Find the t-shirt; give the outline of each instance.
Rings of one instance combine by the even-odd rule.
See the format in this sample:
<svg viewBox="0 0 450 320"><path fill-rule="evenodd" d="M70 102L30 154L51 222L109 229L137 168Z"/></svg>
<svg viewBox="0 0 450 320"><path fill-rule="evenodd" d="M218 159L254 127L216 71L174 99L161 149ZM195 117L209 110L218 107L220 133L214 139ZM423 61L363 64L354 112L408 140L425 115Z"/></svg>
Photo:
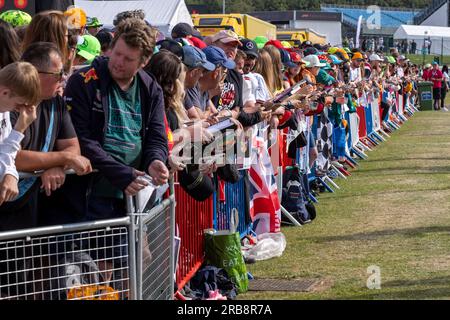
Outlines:
<svg viewBox="0 0 450 320"><path fill-rule="evenodd" d="M244 104L250 101L254 102L259 101L267 101L271 99L271 97L268 89L264 79L260 74L254 73L244 74L243 78L244 82L243 83L243 102Z"/></svg>
<svg viewBox="0 0 450 320"><path fill-rule="evenodd" d="M20 143L25 135L12 129L10 119L10 115L9 111L4 113L0 113L0 177L0 181L2 181L6 175L10 175L14 176L17 180L19 179L17 171L15 167L15 160L17 153L20 149Z"/></svg>
<svg viewBox="0 0 450 320"><path fill-rule="evenodd" d="M436 70L432 69L430 73L430 79L433 78L443 78L443 75L441 71L440 70ZM433 88L441 88L442 86L442 80L440 81L433 81Z"/></svg>
<svg viewBox="0 0 450 320"><path fill-rule="evenodd" d="M350 67L350 80L351 82L355 82L362 81L361 69L358 67L356 68Z"/></svg>
<svg viewBox="0 0 450 320"><path fill-rule="evenodd" d="M48 148L46 148L48 152L54 151L56 141L76 138L76 133L74 128L68 111L65 103L62 97L58 96L52 99L44 101L37 107L37 118L27 129L24 134L25 136L21 144L23 150L42 152L45 145L46 147L46 139L53 113L53 128L52 133L48 142ZM11 113L11 121L13 127L18 119L18 113Z"/></svg>
<svg viewBox="0 0 450 320"><path fill-rule="evenodd" d="M37 107L37 118L28 128L25 132L21 145L23 150L42 152L50 152L55 151L55 144L57 140L63 140L76 138L76 134L64 101L60 96L44 101ZM22 180L19 185L19 189L22 193L24 189L23 184L32 183L27 190L26 195L13 202L3 205L0 209L0 231L14 230L26 228L32 228L37 226L37 204L38 192L40 183L39 179ZM13 127L17 121L18 113L11 113L11 122Z"/></svg>
<svg viewBox="0 0 450 320"><path fill-rule="evenodd" d="M141 133L143 124L139 83L136 78L127 91L123 91L118 85L114 83L111 88L108 95L109 103L109 115L108 122L105 134L105 140L103 149L116 160L121 163L133 167L139 167L142 155L142 140ZM104 197L123 198L123 190L120 190L113 186L106 178L102 177L95 185L94 192L95 196Z"/></svg>
<svg viewBox="0 0 450 320"><path fill-rule="evenodd" d="M197 86L193 88L186 91L186 98L192 106L198 107L201 111L205 112L207 108L209 99L209 93L207 92L202 93L198 84Z"/></svg>
<svg viewBox="0 0 450 320"><path fill-rule="evenodd" d="M220 96L214 97L212 101L216 107L218 111L227 110L231 110L237 107L242 108L243 106L243 99L242 95L243 89L243 78L241 74L234 70L229 70L226 78L224 83L224 87Z"/></svg>

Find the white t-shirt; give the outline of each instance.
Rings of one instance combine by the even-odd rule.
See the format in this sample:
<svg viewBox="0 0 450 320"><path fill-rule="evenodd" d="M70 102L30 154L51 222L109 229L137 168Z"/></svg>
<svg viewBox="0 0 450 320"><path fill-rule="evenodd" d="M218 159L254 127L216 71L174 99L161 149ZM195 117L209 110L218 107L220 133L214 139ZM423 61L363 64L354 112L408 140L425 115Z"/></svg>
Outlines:
<svg viewBox="0 0 450 320"><path fill-rule="evenodd" d="M18 174L15 165L15 160L17 153L20 149L20 144L24 136L24 135L12 129L10 119L9 112L4 113L0 113L0 182L3 181L5 175L9 174L19 179Z"/></svg>
<svg viewBox="0 0 450 320"><path fill-rule="evenodd" d="M243 80L243 103L261 101L266 101L271 99L271 97L268 89L264 79L260 74L254 73L251 73L243 75L244 82Z"/></svg>
<svg viewBox="0 0 450 320"><path fill-rule="evenodd" d="M361 69L358 67L356 68L350 67L350 81L353 82L357 82L362 81Z"/></svg>

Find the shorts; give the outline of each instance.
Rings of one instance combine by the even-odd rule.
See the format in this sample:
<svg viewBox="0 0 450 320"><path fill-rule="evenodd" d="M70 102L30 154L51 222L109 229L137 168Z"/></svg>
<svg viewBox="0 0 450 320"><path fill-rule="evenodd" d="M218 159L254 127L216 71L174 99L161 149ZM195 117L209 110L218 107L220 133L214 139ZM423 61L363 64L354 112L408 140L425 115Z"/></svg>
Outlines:
<svg viewBox="0 0 450 320"><path fill-rule="evenodd" d="M436 100L440 100L441 98L441 88L433 88L433 99Z"/></svg>

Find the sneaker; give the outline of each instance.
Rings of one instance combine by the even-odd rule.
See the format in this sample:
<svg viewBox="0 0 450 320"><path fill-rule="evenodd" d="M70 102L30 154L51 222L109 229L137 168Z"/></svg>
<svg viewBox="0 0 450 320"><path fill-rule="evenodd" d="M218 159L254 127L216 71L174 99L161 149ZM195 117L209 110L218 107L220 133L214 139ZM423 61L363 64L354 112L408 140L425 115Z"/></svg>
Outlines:
<svg viewBox="0 0 450 320"><path fill-rule="evenodd" d="M441 109L442 111L447 112L449 111L448 108L445 107Z"/></svg>

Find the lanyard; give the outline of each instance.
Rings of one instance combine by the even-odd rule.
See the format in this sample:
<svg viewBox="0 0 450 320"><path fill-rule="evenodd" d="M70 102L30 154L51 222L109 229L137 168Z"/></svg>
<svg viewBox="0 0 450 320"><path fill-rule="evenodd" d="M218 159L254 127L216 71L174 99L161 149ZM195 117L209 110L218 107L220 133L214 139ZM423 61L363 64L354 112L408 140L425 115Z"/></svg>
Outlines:
<svg viewBox="0 0 450 320"><path fill-rule="evenodd" d="M50 122L45 141L45 143L41 151L42 152L49 152L50 145L51 143L54 125L54 104L53 102L51 109L51 111ZM30 177L32 178L28 178L20 180L18 185L19 187L19 196L16 198L19 199L25 195L30 189L33 186L37 179L37 177Z"/></svg>

